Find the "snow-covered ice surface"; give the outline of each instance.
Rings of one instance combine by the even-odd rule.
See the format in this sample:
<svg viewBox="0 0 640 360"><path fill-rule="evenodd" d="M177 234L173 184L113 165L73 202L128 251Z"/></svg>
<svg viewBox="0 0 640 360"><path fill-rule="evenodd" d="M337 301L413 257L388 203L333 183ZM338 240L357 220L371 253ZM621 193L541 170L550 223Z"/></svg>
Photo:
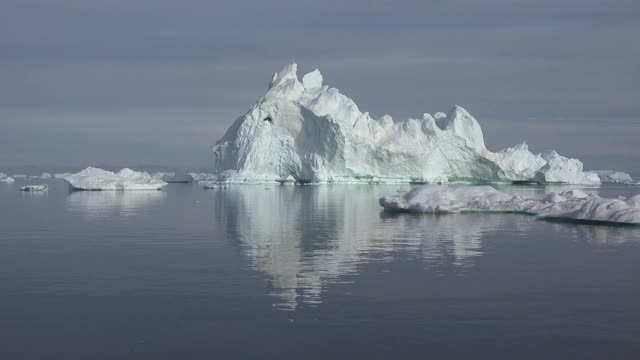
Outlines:
<svg viewBox="0 0 640 360"><path fill-rule="evenodd" d="M0 173L0 183L5 183L10 184L14 182L15 180L4 173Z"/></svg>
<svg viewBox="0 0 640 360"><path fill-rule="evenodd" d="M64 180L68 182L73 189L80 190L161 190L168 184L164 181L154 178L146 172L139 172L126 168L121 170L116 173L97 168L89 167L76 174L64 177Z"/></svg>
<svg viewBox="0 0 640 360"><path fill-rule="evenodd" d="M624 172L617 171L611 170L593 170L595 171L589 171L598 175L602 183L606 183L629 184L633 184L635 183L632 177L628 174Z"/></svg>
<svg viewBox="0 0 640 360"><path fill-rule="evenodd" d="M384 210L426 213L485 212L508 212L532 214L545 219L568 219L586 221L628 224L640 224L640 194L628 199L620 198L616 199L604 198L592 193L588 193L578 190L571 190L558 193L550 192L542 198L530 198L510 195L488 186L449 186L425 185L413 189L403 194L398 194L382 197L379 201Z"/></svg>
<svg viewBox="0 0 640 360"><path fill-rule="evenodd" d="M482 130L476 119L460 106L456 106L447 113L424 114L419 118L396 122L388 115L375 120L366 112L362 112L350 98L340 93L338 89L324 85L321 73L317 69L303 76L301 83L297 78L297 64L289 64L273 76L268 91L242 116L238 118L213 148L215 173L221 175L216 179L199 179L233 183L272 182L293 177L298 183L319 182L350 183L405 183L416 182L441 183L457 181L522 181L555 182L574 184L600 184L597 174L583 172L583 165L579 160L563 157L552 151L544 155L531 153L525 143L499 152L492 152L486 149Z"/></svg>
<svg viewBox="0 0 640 360"><path fill-rule="evenodd" d="M48 191L48 186L47 184L44 184L40 185L29 185L23 186L19 189L22 191L29 192L37 192Z"/></svg>

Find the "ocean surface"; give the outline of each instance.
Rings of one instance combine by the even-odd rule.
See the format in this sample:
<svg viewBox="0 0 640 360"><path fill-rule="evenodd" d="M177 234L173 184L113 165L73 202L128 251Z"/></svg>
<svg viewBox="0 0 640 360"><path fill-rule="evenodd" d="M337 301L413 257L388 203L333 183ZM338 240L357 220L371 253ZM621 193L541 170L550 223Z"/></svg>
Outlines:
<svg viewBox="0 0 640 360"><path fill-rule="evenodd" d="M0 184L0 359L344 359L455 358L526 359L638 359L640 355L640 228L543 222L531 216L508 214L417 215L383 213L377 198L410 186L337 185L303 186L247 185L207 191L190 184L170 184L165 191L121 192L70 192L64 181L50 180L48 193L25 193L17 190L25 182L18 179L14 185ZM609 196L640 194L640 187L612 185L585 189ZM500 191L533 195L559 189L534 186L501 186Z"/></svg>

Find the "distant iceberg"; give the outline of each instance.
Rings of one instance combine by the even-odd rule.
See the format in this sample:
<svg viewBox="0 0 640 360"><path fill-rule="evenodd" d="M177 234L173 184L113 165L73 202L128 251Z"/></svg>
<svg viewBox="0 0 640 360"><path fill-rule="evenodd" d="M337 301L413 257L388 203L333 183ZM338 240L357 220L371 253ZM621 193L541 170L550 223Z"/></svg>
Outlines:
<svg viewBox="0 0 640 360"><path fill-rule="evenodd" d="M27 177L30 179L35 179L48 180L52 178L53 177L50 173L46 172L44 172L40 175L31 175Z"/></svg>
<svg viewBox="0 0 640 360"><path fill-rule="evenodd" d="M60 179L64 180L65 178L70 176L74 174L68 173L57 173L53 175L54 180L55 179Z"/></svg>
<svg viewBox="0 0 640 360"><path fill-rule="evenodd" d="M169 183L192 183L194 180L193 176L185 172L157 172L151 175L151 176L156 179Z"/></svg>
<svg viewBox="0 0 640 360"><path fill-rule="evenodd" d="M608 170L596 170L589 172L595 173L600 179L602 183L630 184L635 184L635 182L631 176L627 173L618 171Z"/></svg>
<svg viewBox="0 0 640 360"><path fill-rule="evenodd" d="M21 191L28 192L39 192L48 191L48 186L47 184L43 184L41 185L27 185L20 188Z"/></svg>
<svg viewBox="0 0 640 360"><path fill-rule="evenodd" d="M476 119L460 106L456 106L447 113L424 114L419 118L396 122L388 115L375 120L366 112L362 113L352 99L340 93L338 89L324 85L320 71L316 70L303 76L301 83L297 78L297 64L289 64L273 76L268 91L242 116L238 118L213 148L215 173L219 175L217 181L233 183L241 182L269 182L292 178L299 183L317 182L416 183L443 183L455 181L488 181L493 182L528 181L576 184L600 184L597 174L583 172L583 165L579 160L562 157L553 151L543 155L531 153L525 143L496 153L486 149L482 130Z"/></svg>
<svg viewBox="0 0 640 360"><path fill-rule="evenodd" d="M510 195L488 186L448 186L426 185L411 190L401 195L392 195L379 198L380 205L387 210L408 212L431 213L482 212L507 212L533 214L546 219L568 219L584 221L630 224L640 224L640 194L628 199L622 198L613 199L600 197L593 193L588 194L579 190L572 190L559 193L551 192L541 199L537 199Z"/></svg>
<svg viewBox="0 0 640 360"><path fill-rule="evenodd" d="M0 173L0 183L5 183L10 184L14 182L15 180L4 173Z"/></svg>
<svg viewBox="0 0 640 360"><path fill-rule="evenodd" d="M217 180L217 176L213 174L207 173L194 173L192 172L187 175L191 176L194 182L207 181L215 181Z"/></svg>
<svg viewBox="0 0 640 360"><path fill-rule="evenodd" d="M146 172L139 172L126 168L121 170L116 173L97 168L89 167L78 173L64 177L64 180L68 182L73 189L80 190L161 190L168 184L164 181L154 178Z"/></svg>

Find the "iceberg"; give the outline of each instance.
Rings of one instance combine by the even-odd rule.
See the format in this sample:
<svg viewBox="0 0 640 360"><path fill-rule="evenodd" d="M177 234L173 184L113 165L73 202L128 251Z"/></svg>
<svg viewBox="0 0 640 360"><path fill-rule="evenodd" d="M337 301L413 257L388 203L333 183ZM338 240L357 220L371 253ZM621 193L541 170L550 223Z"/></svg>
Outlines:
<svg viewBox="0 0 640 360"><path fill-rule="evenodd" d="M580 190L571 190L558 193L550 192L541 199L513 196L497 190L489 186L449 186L425 185L413 189L403 194L386 196L379 198L380 205L386 210L403 212L426 213L488 212L517 213L536 215L543 219L566 219L582 221L601 222L625 224L640 224L640 194L628 199L622 198L613 199L600 197L592 193L586 193Z"/></svg>
<svg viewBox="0 0 640 360"><path fill-rule="evenodd" d="M28 192L39 192L48 191L48 185L46 184L42 184L44 185L27 185L20 188L21 191Z"/></svg>
<svg viewBox="0 0 640 360"><path fill-rule="evenodd" d="M28 177L31 179L35 179L48 180L52 178L52 176L51 174L47 172L44 172L40 175L32 175Z"/></svg>
<svg viewBox="0 0 640 360"><path fill-rule="evenodd" d="M14 182L15 180L4 173L0 173L0 182L10 184Z"/></svg>
<svg viewBox="0 0 640 360"><path fill-rule="evenodd" d="M194 182L207 181L213 181L217 180L217 176L213 174L205 173L195 173L191 172L193 173L188 173L189 176L191 176Z"/></svg>
<svg viewBox="0 0 640 360"><path fill-rule="evenodd" d="M600 178L602 183L628 184L635 184L634 180L628 173L610 170L595 170L589 172L594 173Z"/></svg>
<svg viewBox="0 0 640 360"><path fill-rule="evenodd" d="M97 168L89 167L78 173L65 177L64 180L68 182L73 189L78 190L161 190L168 184L164 181L154 178L146 172L139 172L126 168L121 170L116 173Z"/></svg>
<svg viewBox="0 0 640 360"><path fill-rule="evenodd" d="M518 181L557 182L572 184L600 184L599 176L581 171L583 166L580 160L565 158L552 151L543 155L531 153L525 143L499 152L491 152L485 146L482 129L476 119L462 107L456 105L447 113L424 114L420 117L397 122L387 115L374 119L366 112L361 112L355 102L337 89L323 84L322 74L316 69L298 80L296 63L292 63L273 75L267 92L242 116L237 119L213 148L214 168L218 181L232 183L272 182L292 177L298 183L320 182L393 183L443 183L457 181L505 182Z"/></svg>
<svg viewBox="0 0 640 360"><path fill-rule="evenodd" d="M192 183L194 180L193 176L185 172L157 172L151 175L155 179L157 179L169 183Z"/></svg>

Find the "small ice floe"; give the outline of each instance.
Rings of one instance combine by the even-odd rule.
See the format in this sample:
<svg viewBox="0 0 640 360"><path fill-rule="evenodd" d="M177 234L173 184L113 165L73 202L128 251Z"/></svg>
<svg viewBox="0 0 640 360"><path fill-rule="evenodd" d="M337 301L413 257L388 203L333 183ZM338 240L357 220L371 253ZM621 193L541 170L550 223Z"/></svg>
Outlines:
<svg viewBox="0 0 640 360"><path fill-rule="evenodd" d="M41 185L27 185L20 188L20 191L29 192L41 192L48 191L48 186L47 184L43 184Z"/></svg>
<svg viewBox="0 0 640 360"><path fill-rule="evenodd" d="M426 213L488 212L521 213L536 215L543 219L560 219L581 221L640 225L640 194L628 199L621 197L616 199L599 197L598 195L577 190L573 190L557 193L551 192L541 199L513 196L497 190L489 186L448 186L426 185L411 190L401 195L391 195L380 198L380 204L385 210L394 211Z"/></svg>
<svg viewBox="0 0 640 360"><path fill-rule="evenodd" d="M68 182L73 189L78 190L161 190L168 184L164 181L154 178L146 172L139 172L126 168L122 169L116 173L97 168L89 167L78 173L65 177L64 180Z"/></svg>

